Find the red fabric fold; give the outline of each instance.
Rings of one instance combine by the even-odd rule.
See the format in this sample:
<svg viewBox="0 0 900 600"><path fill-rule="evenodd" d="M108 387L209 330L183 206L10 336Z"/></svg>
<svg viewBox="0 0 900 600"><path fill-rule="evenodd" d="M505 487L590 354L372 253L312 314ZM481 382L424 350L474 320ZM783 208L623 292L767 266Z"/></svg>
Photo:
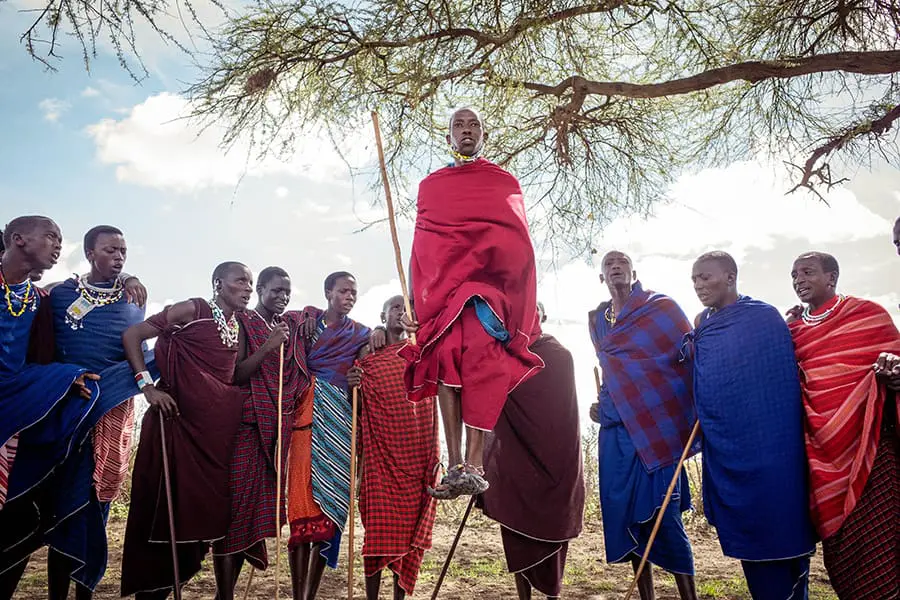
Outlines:
<svg viewBox="0 0 900 600"><path fill-rule="evenodd" d="M511 336L505 347L509 362L509 392L543 367L542 361L528 347L540 334L536 308L536 276L534 252L528 229L522 193L518 181L507 171L485 159L478 159L472 163L438 170L424 179L419 186L417 218L411 256L411 287L417 318L421 326L417 334L417 345L406 344L398 353L409 363L404 377L411 401L417 401L436 395L439 375L437 347L471 298L479 296L489 305Z"/></svg>
<svg viewBox="0 0 900 600"><path fill-rule="evenodd" d="M824 539L834 535L859 501L874 463L887 393L884 384L876 378L872 366L880 352L900 353L900 334L889 315L880 305L861 299L848 297L835 305L836 299L822 310L835 309L829 317L813 326L799 320L790 324L801 374L806 425L806 446L810 469L811 515L819 535Z"/></svg>

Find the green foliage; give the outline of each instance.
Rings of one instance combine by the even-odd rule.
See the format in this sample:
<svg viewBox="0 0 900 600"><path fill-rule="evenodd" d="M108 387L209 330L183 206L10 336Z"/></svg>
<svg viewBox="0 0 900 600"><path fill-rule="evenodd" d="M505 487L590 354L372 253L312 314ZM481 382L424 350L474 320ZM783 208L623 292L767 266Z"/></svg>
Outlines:
<svg viewBox="0 0 900 600"><path fill-rule="evenodd" d="M568 0L441 0L395 1L269 0L230 20L211 40L214 50L203 79L190 89L198 117L231 124L226 144L248 134L262 151L288 152L316 123L340 149L358 145L371 109L379 112L385 130L392 175L403 183L437 165L422 156L439 156L450 107L468 103L482 109L491 135L488 154L528 183L532 223L557 243L577 252L590 249L590 240L609 219L627 212L645 212L665 194L667 184L684 169L725 163L763 153L783 157L808 153L813 145L827 150L797 168L801 187L832 186L826 158L835 150L865 152L894 139L857 124L896 106L900 91L895 76L900 67L898 6L875 0L780 0L776 2L612 0L585 3ZM835 136L844 140L838 147L826 146Z"/></svg>

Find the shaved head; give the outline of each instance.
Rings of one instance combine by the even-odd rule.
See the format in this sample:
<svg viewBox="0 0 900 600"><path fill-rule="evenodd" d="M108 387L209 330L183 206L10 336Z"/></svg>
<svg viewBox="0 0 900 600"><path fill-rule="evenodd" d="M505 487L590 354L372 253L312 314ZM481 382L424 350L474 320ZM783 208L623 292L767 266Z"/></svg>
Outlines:
<svg viewBox="0 0 900 600"><path fill-rule="evenodd" d="M722 251L712 251L701 255L696 259L695 264L697 264L708 261L712 261L716 262L724 269L726 273L731 273L737 276L738 272L738 268L736 262L732 256L726 252Z"/></svg>
<svg viewBox="0 0 900 600"><path fill-rule="evenodd" d="M31 215L14 218L3 231L3 247L10 248L13 244L13 237L15 234L26 235L33 233L36 228L42 225L51 224L55 224L53 220L44 216Z"/></svg>

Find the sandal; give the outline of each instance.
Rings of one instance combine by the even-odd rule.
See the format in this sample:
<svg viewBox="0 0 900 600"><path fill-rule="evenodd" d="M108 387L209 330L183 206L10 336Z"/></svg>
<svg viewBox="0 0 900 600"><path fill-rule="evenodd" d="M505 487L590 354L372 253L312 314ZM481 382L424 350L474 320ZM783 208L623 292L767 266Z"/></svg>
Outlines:
<svg viewBox="0 0 900 600"><path fill-rule="evenodd" d="M435 488L428 487L427 491L429 495L439 500L445 500L454 499L462 495L478 495L489 489L489 484L483 476L483 470L470 464L466 463L453 466L442 479L440 485Z"/></svg>

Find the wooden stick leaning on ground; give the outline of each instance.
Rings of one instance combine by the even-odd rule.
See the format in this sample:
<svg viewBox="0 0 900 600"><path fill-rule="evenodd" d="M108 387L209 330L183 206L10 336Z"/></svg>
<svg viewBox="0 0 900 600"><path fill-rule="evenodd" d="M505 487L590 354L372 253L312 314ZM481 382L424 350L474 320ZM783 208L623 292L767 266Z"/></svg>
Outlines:
<svg viewBox="0 0 900 600"><path fill-rule="evenodd" d="M277 414L276 459L276 510L275 514L276 524L275 580L275 600L279 600L280 570L280 559L282 527L281 518L282 484L283 444L282 432L283 428L283 388L284 366L284 341L279 348L279 362L278 391L276 408Z"/></svg>
<svg viewBox="0 0 900 600"><path fill-rule="evenodd" d="M173 593L175 600L181 600L181 586L178 559L172 492L170 473L165 431L165 418L160 411L160 432L162 447L162 454L164 483L166 495L169 524L170 542L173 564Z"/></svg>
<svg viewBox="0 0 900 600"><path fill-rule="evenodd" d="M625 600L630 600L639 580L641 574L647 562L650 551L657 535L662 521L685 462L696 437L700 429L700 423L698 419L693 428L680 458L677 464L671 481L659 511L645 549L638 567L635 573L634 578L625 596Z"/></svg>
<svg viewBox="0 0 900 600"><path fill-rule="evenodd" d="M354 580L354 549L355 515L356 462L357 458L357 427L358 421L357 417L358 405L358 387L353 387L352 392L352 410L351 443L350 482L350 499L348 516L349 526L348 561L348 600L352 600L353 596Z"/></svg>
<svg viewBox="0 0 900 600"><path fill-rule="evenodd" d="M448 553L432 594L431 600L436 600L438 596L443 581L449 568L454 553L468 518L475 503L477 496L473 495L468 504Z"/></svg>
<svg viewBox="0 0 900 600"><path fill-rule="evenodd" d="M410 320L414 320L405 272L403 266L396 225L394 210L386 166L379 122L377 112L372 110L371 114L373 122L383 184L385 192L388 217L395 255L396 264L407 314ZM416 335L412 331L409 335L410 344L416 345Z"/></svg>

